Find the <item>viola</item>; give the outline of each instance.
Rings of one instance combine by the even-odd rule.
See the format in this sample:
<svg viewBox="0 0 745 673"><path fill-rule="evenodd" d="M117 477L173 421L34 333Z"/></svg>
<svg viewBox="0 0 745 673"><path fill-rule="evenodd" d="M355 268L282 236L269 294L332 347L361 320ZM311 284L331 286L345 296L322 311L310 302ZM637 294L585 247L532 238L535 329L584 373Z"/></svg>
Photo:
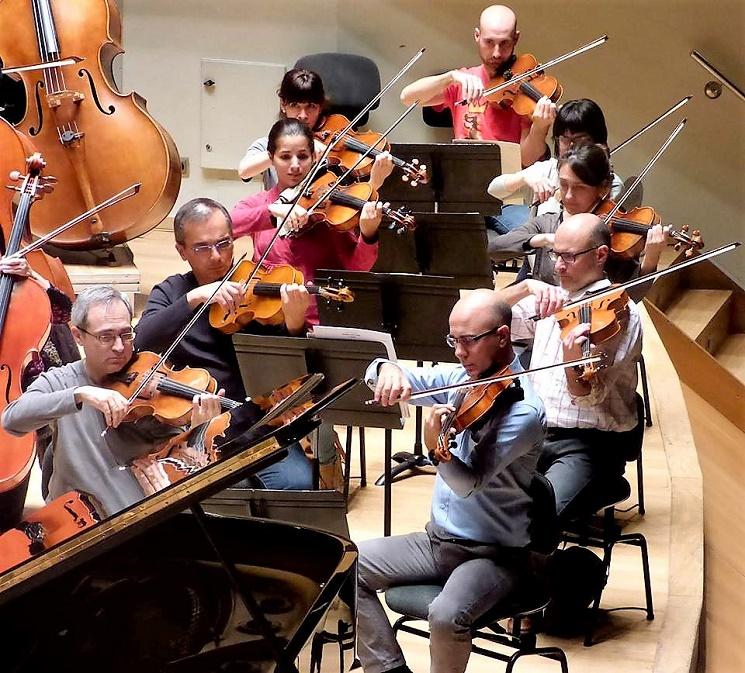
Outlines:
<svg viewBox="0 0 745 673"><path fill-rule="evenodd" d="M0 535L0 574L43 552L53 546L68 539L99 522L101 518L88 496L75 490L62 495L31 514L13 528Z"/></svg>
<svg viewBox="0 0 745 673"><path fill-rule="evenodd" d="M611 254L622 259L637 259L644 248L647 234L652 227L661 223L661 217L653 208L646 206L636 207L628 211L618 210L609 220L607 216L616 208L616 203L610 199L604 199L595 206L594 213L608 222L611 228ZM685 250L686 257L690 257L695 250L703 249L704 242L699 230L694 230L689 234L689 225L683 225L680 230L670 229L667 236L676 242L672 245L676 251Z"/></svg>
<svg viewBox="0 0 745 673"><path fill-rule="evenodd" d="M360 132L350 130L343 137L332 149L329 156L329 163L347 170L356 164L360 155L365 153L370 147L374 148L369 153L352 171L355 178L367 178L370 174L375 159L380 153L390 150L390 145L383 135L372 131ZM349 121L345 116L338 114L333 114L326 117L321 127L315 131L315 138L327 145L337 140L340 133L349 126ZM416 159L407 162L400 158L392 155L393 164L403 171L402 181L409 182L412 187L428 182L427 168Z"/></svg>
<svg viewBox="0 0 745 673"><path fill-rule="evenodd" d="M26 158L36 153L36 148L30 140L0 117L0 176L9 176L12 181L17 183L22 182L23 177L17 168L26 164ZM71 281L61 261L41 250L36 250L26 255L31 268L68 296L74 302L75 296ZM15 187L0 190L0 222L5 242L9 239L12 224L14 220L13 207L13 192L19 189ZM37 191L37 208L40 198L46 193L50 193L57 181L54 177L47 175ZM23 243L27 243L30 237L28 226L23 233Z"/></svg>
<svg viewBox="0 0 745 673"><path fill-rule="evenodd" d="M152 415L161 422L179 427L189 423L192 410L192 401L195 395L206 393L216 393L218 388L216 380L205 369L186 367L176 370L164 363L157 367L156 382L156 391L151 398L137 397L131 402L129 411L123 420L126 422L135 421L143 416ZM117 391L125 397L130 398L140 385L143 379L158 362L160 356L148 351L144 351L136 354L125 369L109 377L105 384L107 388ZM221 396L220 403L223 410L232 410L242 403Z"/></svg>
<svg viewBox="0 0 745 673"><path fill-rule="evenodd" d="M484 98L491 103L504 108L511 108L517 114L523 116L532 115L539 99L545 96L549 98L554 102L558 102L563 92L563 87L555 77L547 75L541 70L513 84L509 83L515 76L534 70L538 65L537 59L531 54L523 54L518 56L513 55L510 64L503 73L490 81L485 92ZM507 85L492 94L486 94L489 88L498 87L502 85Z"/></svg>
<svg viewBox="0 0 745 673"><path fill-rule="evenodd" d="M244 260L239 264L229 280L243 285L244 293L241 303L236 310L227 311L218 304L211 305L209 319L211 326L227 334L235 333L252 321L274 325L284 323L280 291L281 285L291 283L304 284L304 278L300 271L288 265L278 265L271 268L261 267L255 272L256 264L248 260ZM330 301L349 302L354 301L354 295L347 287L324 287L307 283L306 288L310 294L322 297Z"/></svg>
<svg viewBox="0 0 745 673"><path fill-rule="evenodd" d="M146 495L150 495L187 477L220 459L221 453L215 442L215 438L224 436L231 422L231 413L224 413L200 425L185 431L167 441L159 450L132 460L129 468L142 487ZM324 378L319 373L300 377L262 396L255 396L250 400L266 413L248 429L248 433L262 425L281 427L311 406L312 401L296 406L293 401L299 399L317 385Z"/></svg>
<svg viewBox="0 0 745 673"><path fill-rule="evenodd" d="M453 439L451 430L458 433L478 422L490 412L499 397L514 381L514 374L507 365L497 374L499 380L479 385L469 388L461 388L456 394L453 404L455 411L447 413L443 420L440 432L437 439L437 450L430 453L430 460L435 464L440 460L446 462L450 461L452 457L450 450Z"/></svg>
<svg viewBox="0 0 745 673"><path fill-rule="evenodd" d="M131 461L129 468L142 487L147 497L193 474L203 468L219 460L221 454L215 443L216 438L223 436L230 424L230 413L226 412L202 424L187 430L167 441L159 450Z"/></svg>
<svg viewBox="0 0 745 673"><path fill-rule="evenodd" d="M21 394L21 383L25 368L31 358L36 357L49 335L51 320L51 307L46 291L32 279L19 279L10 275L0 274L0 391L0 413ZM0 426L0 492L8 491L21 484L31 469L35 453L35 434L29 433L20 437L11 436ZM10 256L20 249L27 223L30 209L38 191L44 183L41 173L44 163L39 155L34 155L28 159L28 172L20 189L20 198L5 252Z"/></svg>
<svg viewBox="0 0 745 673"><path fill-rule="evenodd" d="M333 173L327 172L314 180L299 199L298 204L309 212L309 226L324 223L338 231L348 231L358 226L361 209L369 201L377 201L378 195L367 182L357 183L347 186L333 186L338 180ZM416 227L415 219L408 210L402 207L395 210L385 205L383 209L383 218L391 221L393 227L399 234ZM304 229L298 233L303 234Z"/></svg>
<svg viewBox="0 0 745 673"><path fill-rule="evenodd" d="M143 187L137 197L118 204L103 215L94 215L59 236L54 242L59 246L77 249L94 249L113 246L143 234L161 222L171 210L179 190L181 175L179 154L171 138L146 111L144 99L134 92L126 96L117 90L111 75L113 58L121 52L121 20L115 0L79 0L73 3L54 0L3 0L0 4L0 25L14 27L0 32L0 52L6 66L54 62L69 56L83 57L83 62L18 73L25 90L25 114L16 127L32 138L49 163L49 170L66 186L38 206L32 228L34 234L42 236L57 222L69 220L132 183L141 182Z"/></svg>
<svg viewBox="0 0 745 673"><path fill-rule="evenodd" d="M588 358L591 354L591 345L599 346L618 335L628 322L629 312L629 298L624 289L620 288L613 292L604 293L604 296L595 299L591 298L573 307L558 311L554 316L560 327L562 339L566 338L571 330L581 324L585 323L590 325L589 339L583 342L583 356ZM589 382L605 365L604 361L583 366L577 369L579 380Z"/></svg>

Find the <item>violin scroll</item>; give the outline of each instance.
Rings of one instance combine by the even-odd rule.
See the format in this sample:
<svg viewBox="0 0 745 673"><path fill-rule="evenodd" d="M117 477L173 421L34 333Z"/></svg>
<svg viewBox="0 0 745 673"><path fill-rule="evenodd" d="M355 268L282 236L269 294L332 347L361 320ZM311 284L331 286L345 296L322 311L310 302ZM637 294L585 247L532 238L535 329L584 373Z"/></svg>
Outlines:
<svg viewBox="0 0 745 673"><path fill-rule="evenodd" d="M689 224L683 224L679 231L671 231L670 236L676 241L673 245L673 249L677 252L684 250L686 258L690 258L693 254L694 250L701 250L704 246L704 242L700 230L694 229L689 235Z"/></svg>
<svg viewBox="0 0 745 673"><path fill-rule="evenodd" d="M401 179L404 183L409 183L411 187L415 187L421 184L427 184L428 178L427 168L425 164L420 164L418 159L414 158L409 162L404 162L400 167L403 172Z"/></svg>

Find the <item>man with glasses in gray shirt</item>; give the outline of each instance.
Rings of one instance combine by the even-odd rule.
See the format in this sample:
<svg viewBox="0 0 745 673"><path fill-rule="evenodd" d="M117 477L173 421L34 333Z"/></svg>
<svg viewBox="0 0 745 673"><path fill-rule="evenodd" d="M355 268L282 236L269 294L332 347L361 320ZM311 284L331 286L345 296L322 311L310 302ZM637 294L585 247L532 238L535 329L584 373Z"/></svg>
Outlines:
<svg viewBox="0 0 745 673"><path fill-rule="evenodd" d="M86 355L83 359L42 373L21 396L8 406L2 416L3 427L11 434L22 435L48 425L54 425L53 443L49 450L53 452L48 501L73 489L91 495L101 517L110 516L142 499L145 493L127 466L131 459L154 451L158 445L183 430L157 422L153 417L146 417L132 423L122 423L128 411L127 401L120 393L105 387L110 377L126 367L133 355L132 309L126 297L110 286L94 286L81 292L71 310L72 333ZM217 395L203 394L194 399L191 421L194 425L204 422L221 412Z"/></svg>

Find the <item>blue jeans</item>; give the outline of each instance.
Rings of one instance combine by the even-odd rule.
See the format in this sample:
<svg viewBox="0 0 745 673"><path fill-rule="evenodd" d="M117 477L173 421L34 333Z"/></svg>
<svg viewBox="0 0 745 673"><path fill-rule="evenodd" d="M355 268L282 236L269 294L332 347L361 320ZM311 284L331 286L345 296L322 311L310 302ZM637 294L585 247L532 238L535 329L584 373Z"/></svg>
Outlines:
<svg viewBox="0 0 745 673"><path fill-rule="evenodd" d="M505 234L526 222L530 217L530 210L528 206L524 205L513 205L507 204L502 206L502 211L500 215L494 216L486 216L487 227L495 231L500 234Z"/></svg>
<svg viewBox="0 0 745 673"><path fill-rule="evenodd" d="M261 482L264 488L282 490L309 490L313 488L312 469L311 461L307 458L299 444L295 443L288 448L288 456L281 461L270 466L256 473L255 477Z"/></svg>

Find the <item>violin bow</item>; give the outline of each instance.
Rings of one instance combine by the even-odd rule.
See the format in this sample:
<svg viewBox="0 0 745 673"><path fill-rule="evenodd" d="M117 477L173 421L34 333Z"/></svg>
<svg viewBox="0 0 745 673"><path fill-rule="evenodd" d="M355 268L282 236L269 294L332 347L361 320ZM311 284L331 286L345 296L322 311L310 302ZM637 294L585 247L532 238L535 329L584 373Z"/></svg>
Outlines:
<svg viewBox="0 0 745 673"><path fill-rule="evenodd" d="M598 354L569 361L542 366L531 369L514 372L507 374L502 374L480 379L476 379L419 391L411 395L407 401L421 398L444 392L469 388L509 380L518 377L553 369L575 367L602 361L607 357L603 354ZM363 404L368 405L376 404L375 400L366 400Z"/></svg>
<svg viewBox="0 0 745 673"><path fill-rule="evenodd" d="M688 103L693 98L692 94L682 99L632 135L614 148L609 153L611 156L635 140L662 121L664 119Z"/></svg>
<svg viewBox="0 0 745 673"><path fill-rule="evenodd" d="M657 279L658 278L694 265L725 253L732 251L741 245L741 241L735 241L721 246L706 253L699 254L684 261L670 266L665 269L646 274L621 284L611 286L598 292L589 295L580 299L575 300L564 305L561 310L570 309L595 300L615 293L619 290L625 290ZM533 319L540 319L536 315Z"/></svg>
<svg viewBox="0 0 745 673"><path fill-rule="evenodd" d="M636 188L639 185L668 147L682 130L687 123L687 119L685 118L680 121L637 177L634 181L619 199L613 209L605 216L604 221L609 223Z"/></svg>
<svg viewBox="0 0 745 673"><path fill-rule="evenodd" d="M602 45L609 39L607 34L606 34L580 47L548 61L541 63L529 70L515 75L510 79L498 85L485 89L480 96L485 97L502 90L531 77L536 74L541 72L548 68ZM468 101L464 99L454 103L457 105L465 105Z"/></svg>
<svg viewBox="0 0 745 673"><path fill-rule="evenodd" d="M265 261L288 220L290 214L308 187L316 177L320 168L332 150L353 127L414 64L425 53L425 48L421 48L400 70L359 112L326 148L297 188L297 194L291 202L287 213L277 227L275 232L253 270L245 281L247 287L255 277L258 271Z"/></svg>
<svg viewBox="0 0 745 673"><path fill-rule="evenodd" d="M216 287L209 297L196 311L190 320L184 327L168 348L164 352L158 360L144 376L142 380L127 400L129 406L135 400L148 384L155 375L158 369L169 357L184 337L210 305L211 301L236 270L240 264L246 257L247 253L244 253L232 266ZM105 436L109 428L105 428L100 436Z"/></svg>
<svg viewBox="0 0 745 673"><path fill-rule="evenodd" d="M72 227L93 215L128 198L138 193L141 187L141 183L134 183L134 184L64 224L51 231L22 248L18 250L15 254L8 256L8 259L24 256L40 248L45 244Z"/></svg>
<svg viewBox="0 0 745 673"><path fill-rule="evenodd" d="M15 73L25 72L73 65L85 60L84 57L72 56L67 58L41 63L4 68L0 69L0 75L5 75Z"/></svg>

